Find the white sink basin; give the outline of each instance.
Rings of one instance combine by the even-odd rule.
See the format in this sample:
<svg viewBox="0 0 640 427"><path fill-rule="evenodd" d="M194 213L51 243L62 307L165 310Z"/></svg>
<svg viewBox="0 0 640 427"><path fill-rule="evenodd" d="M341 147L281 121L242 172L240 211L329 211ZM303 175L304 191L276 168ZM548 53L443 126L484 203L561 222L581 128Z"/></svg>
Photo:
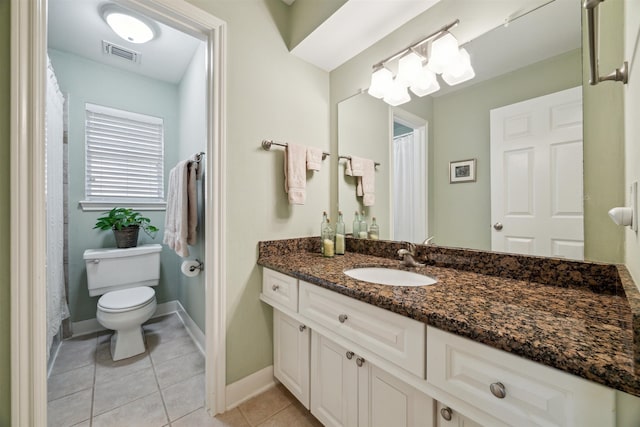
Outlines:
<svg viewBox="0 0 640 427"><path fill-rule="evenodd" d="M431 285L437 282L436 278L408 271L379 267L371 267L369 268L357 268L346 270L343 273L358 280L384 285L405 286L411 286L409 287Z"/></svg>

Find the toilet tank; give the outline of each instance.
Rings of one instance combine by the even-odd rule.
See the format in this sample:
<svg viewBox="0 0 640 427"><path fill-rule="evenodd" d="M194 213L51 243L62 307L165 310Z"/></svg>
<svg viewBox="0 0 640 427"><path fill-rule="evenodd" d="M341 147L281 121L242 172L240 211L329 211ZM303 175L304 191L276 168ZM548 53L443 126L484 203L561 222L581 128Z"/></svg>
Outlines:
<svg viewBox="0 0 640 427"><path fill-rule="evenodd" d="M110 291L140 286L157 286L160 275L160 254L162 246L158 244L150 244L132 248L118 249L114 248L102 249L89 249L84 252L84 258L86 267L89 295L94 296L101 295Z"/></svg>

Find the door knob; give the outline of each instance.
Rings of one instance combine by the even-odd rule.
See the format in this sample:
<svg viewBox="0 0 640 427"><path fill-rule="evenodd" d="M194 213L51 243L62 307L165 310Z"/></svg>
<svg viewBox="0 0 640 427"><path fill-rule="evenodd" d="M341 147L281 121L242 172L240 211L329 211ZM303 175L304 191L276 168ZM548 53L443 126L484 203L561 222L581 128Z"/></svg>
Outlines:
<svg viewBox="0 0 640 427"><path fill-rule="evenodd" d="M501 231L503 228L503 224L499 222L496 222L493 226L494 229L498 231Z"/></svg>

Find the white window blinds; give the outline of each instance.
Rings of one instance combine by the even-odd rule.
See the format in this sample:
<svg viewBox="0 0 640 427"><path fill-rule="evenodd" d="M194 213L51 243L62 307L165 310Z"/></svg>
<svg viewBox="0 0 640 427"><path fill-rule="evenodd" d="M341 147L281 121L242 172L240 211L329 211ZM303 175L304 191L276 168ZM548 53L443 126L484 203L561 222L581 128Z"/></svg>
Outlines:
<svg viewBox="0 0 640 427"><path fill-rule="evenodd" d="M86 175L85 193L87 201L118 202L158 202L164 200L164 165L163 120L159 118L86 103Z"/></svg>

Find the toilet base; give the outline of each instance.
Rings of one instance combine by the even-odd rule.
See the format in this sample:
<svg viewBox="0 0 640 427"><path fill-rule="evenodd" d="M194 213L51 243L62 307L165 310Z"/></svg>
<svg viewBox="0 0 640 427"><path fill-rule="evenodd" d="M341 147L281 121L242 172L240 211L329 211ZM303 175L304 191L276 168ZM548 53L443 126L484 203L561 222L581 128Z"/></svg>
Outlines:
<svg viewBox="0 0 640 427"><path fill-rule="evenodd" d="M116 361L128 358L145 352L144 332L141 326L137 326L131 329L115 331L111 338L110 349L113 361Z"/></svg>

